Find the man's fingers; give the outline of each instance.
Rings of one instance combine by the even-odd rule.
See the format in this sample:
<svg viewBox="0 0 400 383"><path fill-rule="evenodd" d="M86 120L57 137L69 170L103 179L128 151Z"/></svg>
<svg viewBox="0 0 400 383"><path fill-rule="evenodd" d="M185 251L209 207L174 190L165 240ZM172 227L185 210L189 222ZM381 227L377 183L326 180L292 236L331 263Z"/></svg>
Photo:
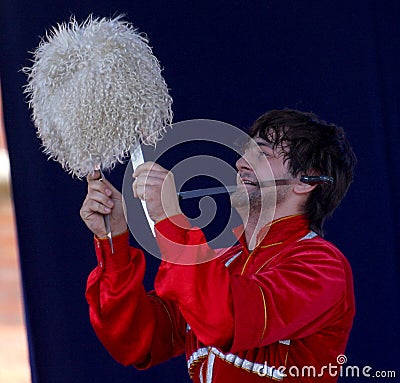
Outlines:
<svg viewBox="0 0 400 383"><path fill-rule="evenodd" d="M111 208L114 206L114 203L108 196L101 192L95 190L91 190L88 194L88 198L104 205Z"/></svg>
<svg viewBox="0 0 400 383"><path fill-rule="evenodd" d="M118 189L116 189L112 183L107 179L103 177L103 179L99 182L105 185L107 189L111 191L111 194L118 193L120 193ZM108 194L107 192L106 194Z"/></svg>
<svg viewBox="0 0 400 383"><path fill-rule="evenodd" d="M85 205L84 213L86 212L88 215L92 213L108 214L111 212L111 208L106 206L103 204L97 201L90 199L89 198L86 202L86 207Z"/></svg>
<svg viewBox="0 0 400 383"><path fill-rule="evenodd" d="M112 191L112 193L116 192L119 193L119 191L113 186L111 182L109 182L104 176L101 176L101 172L99 170L95 170L92 174L90 174L86 177L88 184L94 183L92 184L95 185L99 185L98 182L100 182L100 186L102 182L102 184L106 185L106 187Z"/></svg>
<svg viewBox="0 0 400 383"><path fill-rule="evenodd" d="M141 184L145 185L145 184L150 186L159 185L163 183L165 179L165 176L163 177L157 174L150 173L148 174L143 174L143 173L136 177L134 182L138 183L136 184Z"/></svg>
<svg viewBox="0 0 400 383"><path fill-rule="evenodd" d="M166 179L166 175L161 176L160 173L156 174L151 172L149 173L142 173L137 177L135 179L132 185L132 188L135 198L139 198L144 199L145 192L152 193L152 187L162 187Z"/></svg>
<svg viewBox="0 0 400 383"><path fill-rule="evenodd" d="M99 180L101 178L101 174L99 170L95 170L92 174L88 174L86 178L88 182L96 180Z"/></svg>
<svg viewBox="0 0 400 383"><path fill-rule="evenodd" d="M113 196L113 197L121 193L105 178L100 179L92 178L92 176L88 177L88 193L89 193L93 190L103 193L110 197Z"/></svg>
<svg viewBox="0 0 400 383"><path fill-rule="evenodd" d="M134 197L137 198L142 199L140 200L145 200L145 186L143 185L137 186L139 185L135 185L135 187L133 189Z"/></svg>
<svg viewBox="0 0 400 383"><path fill-rule="evenodd" d="M113 192L109 183L105 180L102 181L98 180L93 180L89 182L88 183L88 193L89 195L92 191L96 191L99 192L108 196L112 196Z"/></svg>
<svg viewBox="0 0 400 383"><path fill-rule="evenodd" d="M161 166L154 162L148 161L147 161L136 168L132 176L135 178L139 176L139 174L140 174L147 171L147 172L151 172L164 173L162 174L168 173L168 170L167 170Z"/></svg>

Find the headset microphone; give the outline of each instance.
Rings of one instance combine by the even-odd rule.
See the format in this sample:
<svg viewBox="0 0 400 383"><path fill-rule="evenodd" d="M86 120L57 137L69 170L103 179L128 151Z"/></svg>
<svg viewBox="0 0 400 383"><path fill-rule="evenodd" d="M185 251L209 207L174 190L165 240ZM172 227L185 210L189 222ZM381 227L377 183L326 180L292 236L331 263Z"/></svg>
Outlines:
<svg viewBox="0 0 400 383"><path fill-rule="evenodd" d="M318 184L329 184L329 185L333 184L334 180L333 177L327 176L326 175L314 176L303 175L300 177L300 181L304 183L313 185Z"/></svg>

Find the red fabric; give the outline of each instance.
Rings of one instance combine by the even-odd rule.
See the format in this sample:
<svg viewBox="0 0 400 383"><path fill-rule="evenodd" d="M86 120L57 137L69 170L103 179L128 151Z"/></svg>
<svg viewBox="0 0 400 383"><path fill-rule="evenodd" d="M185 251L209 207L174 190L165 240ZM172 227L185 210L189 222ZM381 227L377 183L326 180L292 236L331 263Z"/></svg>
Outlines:
<svg viewBox="0 0 400 383"><path fill-rule="evenodd" d="M113 239L114 253L112 255L108 240L95 239L95 246L98 265L89 276L87 284L86 297L88 303L91 323L99 339L115 360L125 365L133 364L138 368L147 368L154 364L167 360L176 355L182 354L184 350L184 341L183 336L186 324L175 305L161 301L154 293L147 294L142 286L142 282L145 270L145 260L142 251L128 247L128 232Z"/></svg>
<svg viewBox="0 0 400 383"><path fill-rule="evenodd" d="M313 366L317 374L323 366L334 365L338 355L344 353L355 310L351 270L348 262L336 247L319 237L301 240L309 232L307 220L302 216L287 217L272 223L267 234L258 247L249 255L243 236L237 246L217 252L209 248L201 230L191 227L183 215L160 221L156 226L157 241L164 259L161 264L155 282L156 293L150 296L145 293L141 284L145 267L143 254L138 250L128 248L126 235L115 239L115 254L111 255L106 241L97 241L97 256L103 267L98 266L89 277L87 295L92 323L98 336L113 357L125 364L133 364L140 368L145 368L163 361L186 350L191 375L197 383L201 372L205 380L208 364L212 363L213 382L254 381L265 379L254 372L246 371L259 364L285 368L287 373L291 365L300 370L304 366ZM285 377L284 382L315 382L315 377L293 378ZM338 379L325 374L320 382L333 382ZM240 252L239 256L227 267L226 262ZM186 264L194 261L203 262L195 265ZM238 369L235 363L244 365ZM211 349L212 358L207 355Z"/></svg>

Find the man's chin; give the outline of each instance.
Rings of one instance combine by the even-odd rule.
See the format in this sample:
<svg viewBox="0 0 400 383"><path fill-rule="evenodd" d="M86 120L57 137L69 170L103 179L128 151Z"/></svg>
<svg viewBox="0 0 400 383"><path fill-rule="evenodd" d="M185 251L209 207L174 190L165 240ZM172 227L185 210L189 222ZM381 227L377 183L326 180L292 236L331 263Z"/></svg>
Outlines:
<svg viewBox="0 0 400 383"><path fill-rule="evenodd" d="M235 192L230 195L230 199L232 207L236 208L236 209L244 207L250 207L250 205L257 201L261 201L261 195L259 191L259 189L257 189L253 191L247 189L247 187L238 187L238 188Z"/></svg>

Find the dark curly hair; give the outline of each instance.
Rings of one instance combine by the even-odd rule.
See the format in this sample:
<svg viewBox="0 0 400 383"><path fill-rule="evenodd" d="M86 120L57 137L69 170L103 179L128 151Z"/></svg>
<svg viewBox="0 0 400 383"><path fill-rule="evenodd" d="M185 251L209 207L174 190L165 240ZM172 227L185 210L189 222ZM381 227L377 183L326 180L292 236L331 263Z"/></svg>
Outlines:
<svg viewBox="0 0 400 383"><path fill-rule="evenodd" d="M333 124L321 120L315 114L289 109L282 110L272 110L259 117L254 123L250 130L250 137L258 135L272 145L273 149L281 151L284 157L284 161L288 163L288 170L294 178L303 175L325 175L333 177L335 182L331 185L323 184L317 186L311 193L304 206L304 211L310 222L310 228L322 236L324 220L331 215L344 197L353 179L353 173L356 162L356 158L351 146L342 128Z"/></svg>

